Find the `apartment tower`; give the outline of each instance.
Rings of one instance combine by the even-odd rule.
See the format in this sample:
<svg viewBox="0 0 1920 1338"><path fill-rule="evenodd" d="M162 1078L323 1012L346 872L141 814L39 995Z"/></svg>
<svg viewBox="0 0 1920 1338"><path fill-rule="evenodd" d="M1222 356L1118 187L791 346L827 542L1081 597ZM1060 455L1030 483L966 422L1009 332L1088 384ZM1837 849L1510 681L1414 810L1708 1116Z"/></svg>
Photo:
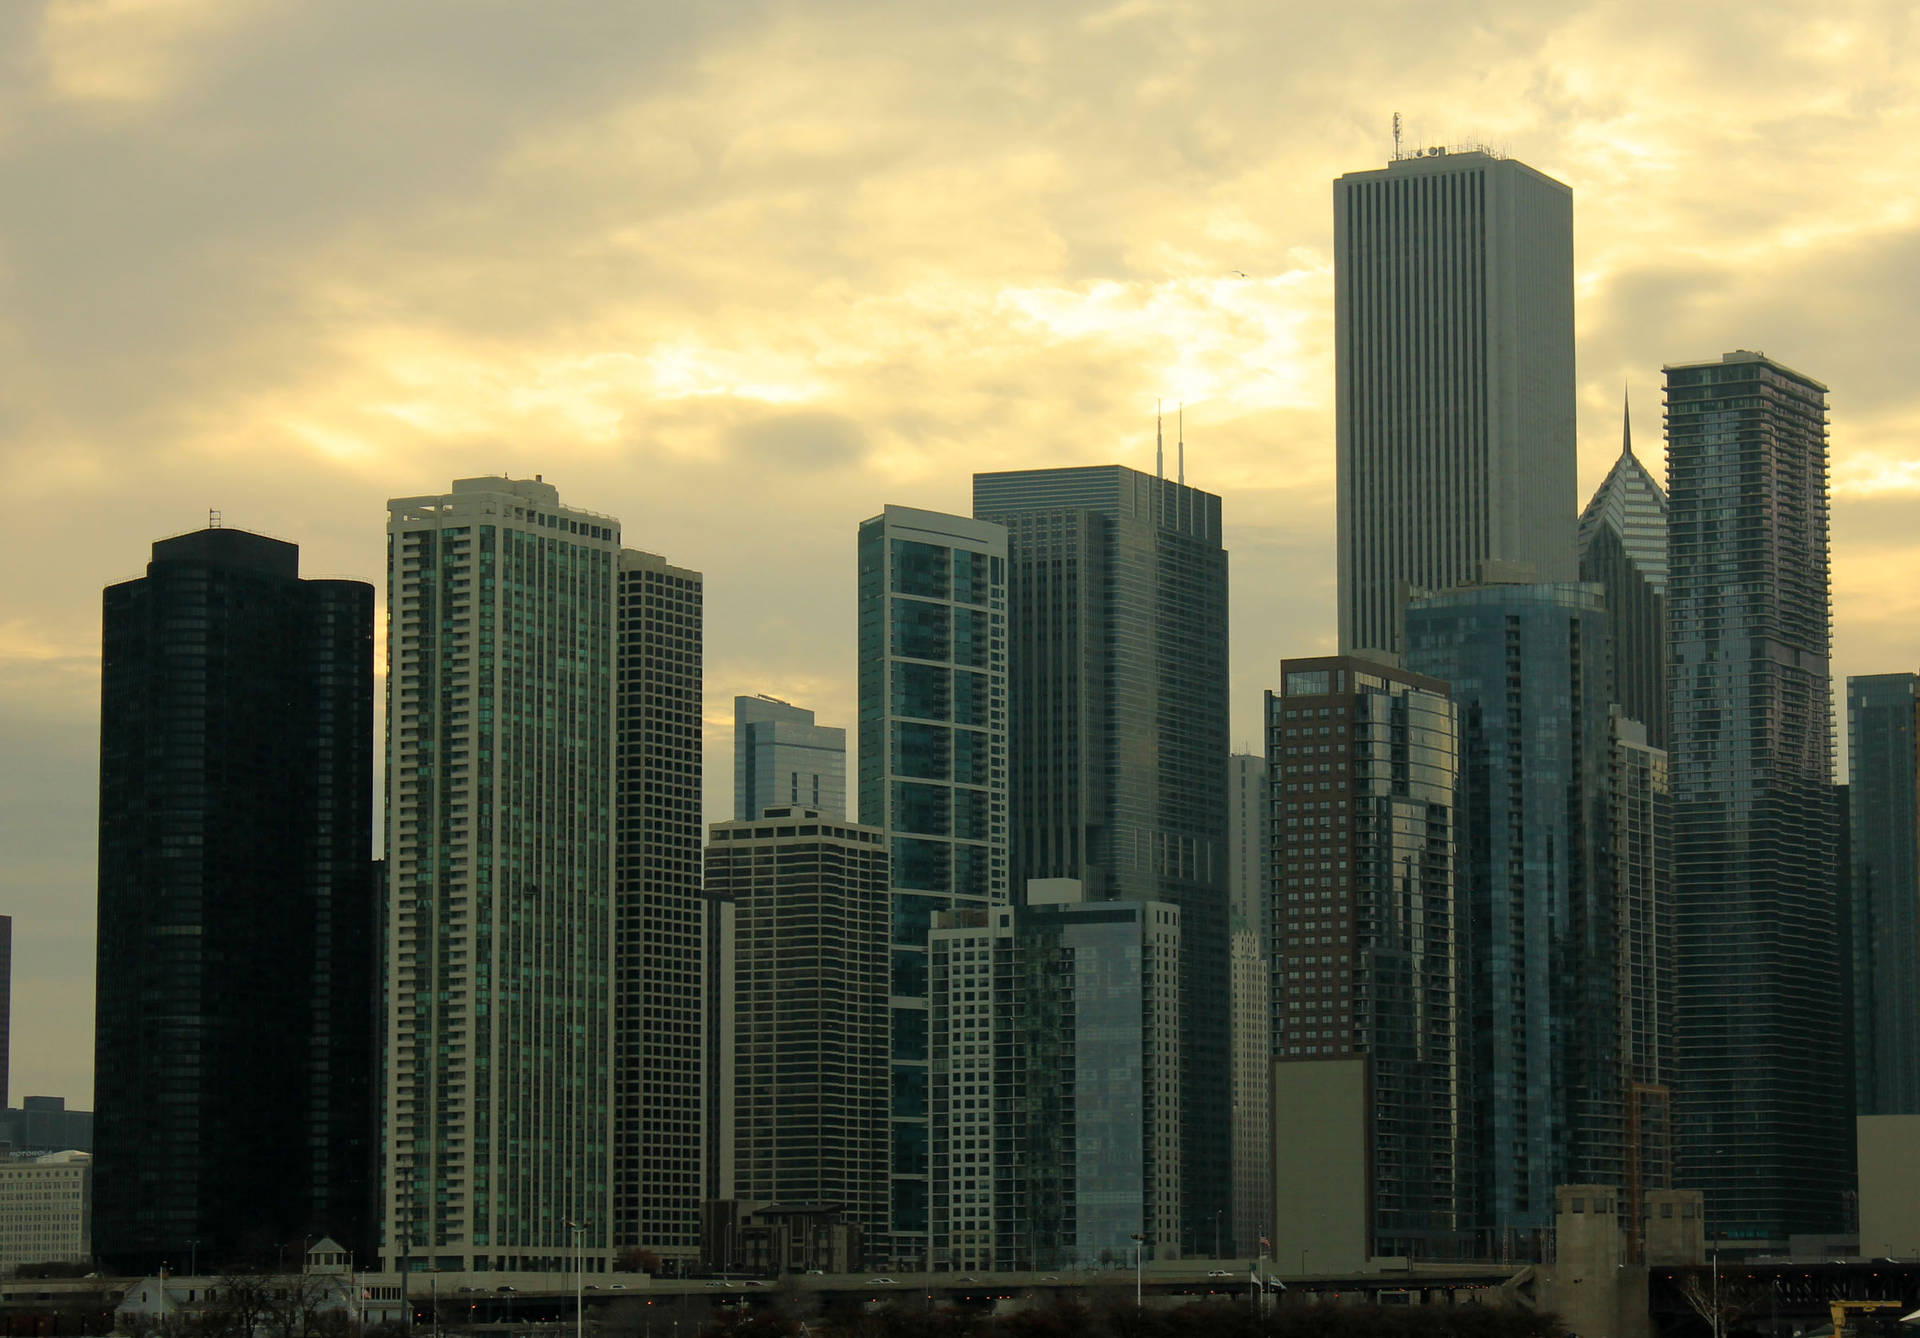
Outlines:
<svg viewBox="0 0 1920 1338"><path fill-rule="evenodd" d="M1007 740L1007 538L1001 525L892 505L860 526L858 538L859 812L861 822L885 832L890 866L889 1069L889 1231L873 1253L896 1267L924 1267L930 1256L928 935L936 912L1006 904L1008 898Z"/></svg>
<svg viewBox="0 0 1920 1338"><path fill-rule="evenodd" d="M1841 1230L1852 1165L1838 920L1830 668L1831 618L1825 386L1757 353L1738 350L1717 361L1666 367L1670 562L1668 606L1677 945L1678 1183L1704 1189L1709 1231L1780 1242L1793 1233Z"/></svg>
<svg viewBox="0 0 1920 1338"><path fill-rule="evenodd" d="M1460 902L1457 714L1445 683L1360 656L1285 660L1282 693L1266 695L1268 755L1273 791L1269 903L1272 1105L1276 1258L1305 1254L1329 1271L1358 1267L1370 1256L1460 1257L1467 1245L1473 1191L1465 1000L1465 918Z"/></svg>
<svg viewBox="0 0 1920 1338"><path fill-rule="evenodd" d="M735 697L734 772L734 820L752 820L769 806L808 807L838 816L845 815L846 730L816 724L814 712L766 695Z"/></svg>
<svg viewBox="0 0 1920 1338"><path fill-rule="evenodd" d="M1857 1113L1861 1115L1920 1115L1920 674L1892 673L1847 678L1852 910L1851 918Z"/></svg>
<svg viewBox="0 0 1920 1338"><path fill-rule="evenodd" d="M619 667L620 526L612 518L562 505L556 489L540 480L457 479L450 493L389 502L388 896L385 1247L388 1269L490 1272L606 1270L614 1241L616 934L616 780Z"/></svg>
<svg viewBox="0 0 1920 1338"><path fill-rule="evenodd" d="M1544 582L1574 579L1575 448L1572 197L1568 187L1516 161L1481 151L1450 152L1436 147L1335 181L1336 393L1339 641L1341 649L1401 649L1403 604L1411 591L1450 589L1499 574Z"/></svg>

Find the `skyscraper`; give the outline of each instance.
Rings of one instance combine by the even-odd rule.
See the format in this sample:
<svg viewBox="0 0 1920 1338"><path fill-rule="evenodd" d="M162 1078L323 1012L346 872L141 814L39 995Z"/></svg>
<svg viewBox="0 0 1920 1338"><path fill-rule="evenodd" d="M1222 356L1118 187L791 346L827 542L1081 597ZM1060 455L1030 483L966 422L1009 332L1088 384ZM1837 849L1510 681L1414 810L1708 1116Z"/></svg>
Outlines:
<svg viewBox="0 0 1920 1338"><path fill-rule="evenodd" d="M1477 586L1414 599L1406 611L1407 666L1448 684L1461 727L1462 922L1469 927L1466 948L1474 1089L1476 1202L1484 1249L1533 1257L1553 1225L1557 1184L1621 1184L1625 1169L1616 897L1607 860L1610 823L1610 725L1606 615L1601 591L1587 584Z"/></svg>
<svg viewBox="0 0 1920 1338"><path fill-rule="evenodd" d="M768 696L735 697L735 785L734 820L751 820L768 806L804 806L837 816L845 815L846 737L845 729L816 725L814 712Z"/></svg>
<svg viewBox="0 0 1920 1338"><path fill-rule="evenodd" d="M1410 591L1448 589L1496 576L1553 582L1573 579L1576 447L1574 398L1572 199L1568 187L1522 164L1485 153L1433 151L1343 176L1335 182L1336 419L1338 484L1339 643L1342 649L1401 649L1401 612Z"/></svg>
<svg viewBox="0 0 1920 1338"><path fill-rule="evenodd" d="M936 1269L985 1270L1092 1268L1126 1261L1141 1235L1156 1249L1179 1233L1180 1074L1174 1056L1178 1031L1179 911L1164 902L1086 902L1077 880L1036 880L1018 907L965 908L937 915L931 937L933 1170L932 1179L933 1258Z"/></svg>
<svg viewBox="0 0 1920 1338"><path fill-rule="evenodd" d="M701 573L670 564L657 555L624 549L618 561L615 837L616 974L614 1164L614 1245L649 1247L664 1259L697 1259L708 1150L707 908L702 872L703 579Z"/></svg>
<svg viewBox="0 0 1920 1338"><path fill-rule="evenodd" d="M1665 600L1668 574L1667 541L1667 499L1659 484L1632 453L1630 423L1623 409L1622 453L1580 516L1578 531L1580 580L1600 584L1605 592L1614 664L1614 695L1629 718L1645 724L1648 744L1658 750L1667 747L1667 716Z"/></svg>
<svg viewBox="0 0 1920 1338"><path fill-rule="evenodd" d="M1860 1115L1920 1114L1920 674L1894 673L1847 678L1852 876L1852 964L1855 1017L1857 1110Z"/></svg>
<svg viewBox="0 0 1920 1338"><path fill-rule="evenodd" d="M1676 915L1679 1183L1704 1189L1711 1232L1765 1239L1840 1228L1851 1163L1834 872L1835 838L1831 787L1830 616L1825 386L1753 352L1740 351L1713 362L1666 367L1670 561L1668 606Z"/></svg>
<svg viewBox="0 0 1920 1338"><path fill-rule="evenodd" d="M1115 465L975 475L974 513L1007 528L1010 569L1013 861L1016 886L1038 878L1079 878L1093 900L1165 901L1181 910L1182 1240L1160 1243L1162 1253L1209 1249L1218 1220L1232 1221L1231 1138L1231 996L1221 984L1230 978L1227 824L1227 554L1222 546L1220 498L1195 488Z"/></svg>
<svg viewBox="0 0 1920 1338"><path fill-rule="evenodd" d="M1270 989L1267 914L1272 799L1267 758L1261 755L1235 754L1230 758L1229 789L1230 904L1232 1021L1232 1144L1233 1226L1229 1239L1240 1253L1254 1253L1262 1236L1270 1237L1274 1219L1272 1189Z"/></svg>
<svg viewBox="0 0 1920 1338"><path fill-rule="evenodd" d="M1266 697L1268 755L1273 785L1269 911L1273 1140L1277 1258L1308 1250L1327 1269L1355 1268L1368 1256L1457 1257L1466 1251L1473 1198L1464 910L1461 903L1458 718L1445 683L1357 656L1286 660L1282 666L1283 692Z"/></svg>
<svg viewBox="0 0 1920 1338"><path fill-rule="evenodd" d="M891 878L889 1235L878 1254L899 1264L924 1264L929 1255L928 936L934 914L959 907L1004 904L1008 898L1007 807L1007 638L1006 531L997 524L892 505L859 527L859 819L886 832Z"/></svg>
<svg viewBox="0 0 1920 1338"><path fill-rule="evenodd" d="M7 1109L10 1078L12 916L0 916L0 1110Z"/></svg>
<svg viewBox="0 0 1920 1338"><path fill-rule="evenodd" d="M708 891L734 908L734 953L724 986L732 997L731 1195L748 1203L835 1204L872 1240L883 1238L889 1222L889 865L883 833L817 809L771 807L755 820L714 824L706 859Z"/></svg>
<svg viewBox="0 0 1920 1338"><path fill-rule="evenodd" d="M374 1107L368 1081L374 1035L372 862L373 587L360 582L300 580L294 544L217 527L156 542L146 576L106 588L102 667L94 1223L96 1250L117 1271L151 1271L192 1251L212 1267L270 1263L276 1243L305 1234L328 1234L367 1250Z"/></svg>
<svg viewBox="0 0 1920 1338"><path fill-rule="evenodd" d="M450 493L389 502L388 856L389 874L385 1241L388 1268L509 1272L608 1267L614 1227L616 837L615 804L620 529L612 518L561 505L556 488L539 480L457 479Z"/></svg>

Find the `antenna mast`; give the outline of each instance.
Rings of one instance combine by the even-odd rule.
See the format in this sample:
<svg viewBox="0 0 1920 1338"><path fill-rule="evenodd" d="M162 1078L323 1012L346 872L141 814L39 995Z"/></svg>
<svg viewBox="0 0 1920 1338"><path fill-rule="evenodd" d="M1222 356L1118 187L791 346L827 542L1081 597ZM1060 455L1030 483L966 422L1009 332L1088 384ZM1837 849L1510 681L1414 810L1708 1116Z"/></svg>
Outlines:
<svg viewBox="0 0 1920 1338"><path fill-rule="evenodd" d="M1164 480L1164 450L1162 424L1163 418L1162 400L1156 399L1156 477Z"/></svg>
<svg viewBox="0 0 1920 1338"><path fill-rule="evenodd" d="M1184 403L1181 402L1178 409L1178 482L1184 487Z"/></svg>
<svg viewBox="0 0 1920 1338"><path fill-rule="evenodd" d="M1401 143L1402 139L1402 118L1400 112L1394 111L1392 119L1392 132L1394 144L1393 161L1400 161L1402 157Z"/></svg>

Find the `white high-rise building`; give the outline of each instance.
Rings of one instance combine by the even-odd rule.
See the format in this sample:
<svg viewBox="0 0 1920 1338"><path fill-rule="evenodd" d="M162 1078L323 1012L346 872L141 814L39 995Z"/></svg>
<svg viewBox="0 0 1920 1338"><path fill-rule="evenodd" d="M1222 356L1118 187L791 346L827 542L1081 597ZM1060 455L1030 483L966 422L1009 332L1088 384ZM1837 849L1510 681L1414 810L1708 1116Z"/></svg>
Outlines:
<svg viewBox="0 0 1920 1338"><path fill-rule="evenodd" d="M386 984L384 1251L390 1268L488 1272L551 1271L607 1268L613 1246L616 666L620 528L613 518L561 505L555 488L539 480L456 480L449 494L390 501L386 847L389 860Z"/></svg>
<svg viewBox="0 0 1920 1338"><path fill-rule="evenodd" d="M1401 650L1403 607L1410 591L1441 591L1497 576L1547 582L1575 580L1576 462L1571 190L1525 165L1484 152L1431 150L1335 181L1339 640L1341 649Z"/></svg>
<svg viewBox="0 0 1920 1338"><path fill-rule="evenodd" d="M735 697L735 821L755 820L768 806L808 807L836 817L845 815L846 729L817 725L812 711L767 695Z"/></svg>

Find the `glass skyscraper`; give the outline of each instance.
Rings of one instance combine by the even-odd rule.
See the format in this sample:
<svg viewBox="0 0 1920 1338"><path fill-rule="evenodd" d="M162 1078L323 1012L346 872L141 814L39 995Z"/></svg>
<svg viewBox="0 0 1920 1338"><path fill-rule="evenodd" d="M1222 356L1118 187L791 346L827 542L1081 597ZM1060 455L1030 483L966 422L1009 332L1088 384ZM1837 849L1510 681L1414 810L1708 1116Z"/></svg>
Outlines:
<svg viewBox="0 0 1920 1338"><path fill-rule="evenodd" d="M1445 683L1357 655L1283 661L1283 692L1266 694L1268 754L1273 784L1269 926L1273 1112L1293 1137L1275 1142L1277 1218L1272 1238L1281 1260L1305 1249L1338 1268L1320 1217L1353 1224L1357 1238L1342 1241L1352 1264L1368 1256L1459 1257L1468 1247L1473 1193L1467 1015L1464 1010L1466 926L1460 900L1458 789L1461 780L1457 713ZM1311 1124L1352 1108L1365 1111L1363 1129L1311 1131ZM1324 1157L1328 1145L1351 1149L1345 1158Z"/></svg>
<svg viewBox="0 0 1920 1338"><path fill-rule="evenodd" d="M1220 499L1197 488L1116 465L979 474L974 478L974 514L1006 527L1010 569L1012 859L1016 887L1036 878L1079 878L1093 900L1167 901L1181 910L1182 1230L1179 1241L1158 1241L1159 1254L1210 1250L1219 1221L1232 1229L1231 1045L1228 808L1227 554L1222 545Z"/></svg>
<svg viewBox="0 0 1920 1338"><path fill-rule="evenodd" d="M1712 1233L1778 1242L1790 1233L1839 1230L1851 1173L1851 1137L1841 995L1831 734L1829 536L1825 386L1756 353L1739 351L1712 362L1666 367L1670 566L1668 606L1677 939L1678 1183L1703 1189Z"/></svg>
<svg viewBox="0 0 1920 1338"><path fill-rule="evenodd" d="M1434 150L1340 177L1334 186L1339 623L1340 649L1400 650L1402 607L1410 592L1443 590L1487 579L1568 580L1574 578L1575 439L1572 196L1568 187L1524 165L1483 152Z"/></svg>
<svg viewBox="0 0 1920 1338"><path fill-rule="evenodd" d="M1852 880L1852 956L1858 1113L1862 1115L1920 1114L1920 674L1892 673L1847 678Z"/></svg>
<svg viewBox="0 0 1920 1338"><path fill-rule="evenodd" d="M1469 969L1466 995L1472 1051L1477 1212L1485 1250L1503 1258L1541 1250L1554 1221L1556 1185L1620 1184L1625 1170L1616 898L1608 866L1610 735L1606 614L1600 589L1582 583L1478 586L1412 600L1406 611L1407 667L1446 682L1459 712L1463 803L1461 896Z"/></svg>
<svg viewBox="0 0 1920 1338"><path fill-rule="evenodd" d="M813 711L767 696L736 696L734 716L734 820L751 820L768 806L813 808L837 816L845 815L846 761L846 730L816 724Z"/></svg>
<svg viewBox="0 0 1920 1338"><path fill-rule="evenodd" d="M1663 489L1632 452L1629 422L1623 413L1622 453L1582 513L1578 527L1580 580L1600 584L1605 592L1613 656L1613 691L1628 717L1645 725L1648 745L1661 750L1667 746L1667 714L1665 601L1668 576L1667 539L1667 500Z"/></svg>
<svg viewBox="0 0 1920 1338"><path fill-rule="evenodd" d="M373 588L363 582L300 580L295 545L237 530L214 528L154 543L146 575L105 590L102 670L95 1142L94 1249L117 1272L155 1273L164 1262L230 1269L272 1265L274 1242L322 1233L370 1255L376 924L371 838L373 702Z"/></svg>
<svg viewBox="0 0 1920 1338"><path fill-rule="evenodd" d="M859 821L885 831L891 868L890 928L889 1236L876 1254L899 1266L924 1265L929 1253L928 936L934 914L957 907L1001 905L1008 901L1007 770L1007 538L1001 525L890 505L860 526L858 539Z"/></svg>

